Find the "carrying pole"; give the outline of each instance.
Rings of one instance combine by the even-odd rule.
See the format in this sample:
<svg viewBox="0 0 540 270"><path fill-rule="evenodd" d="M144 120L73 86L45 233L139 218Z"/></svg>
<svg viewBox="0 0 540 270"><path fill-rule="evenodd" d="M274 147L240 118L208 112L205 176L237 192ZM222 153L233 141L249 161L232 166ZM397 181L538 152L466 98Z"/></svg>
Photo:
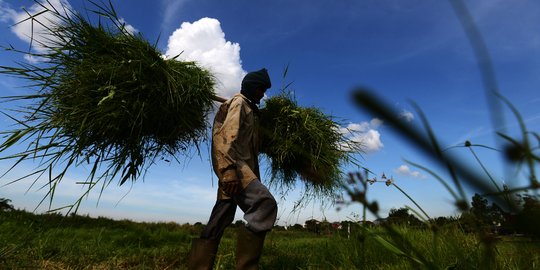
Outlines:
<svg viewBox="0 0 540 270"><path fill-rule="evenodd" d="M218 102L223 103L226 101L227 101L227 99L222 97L217 96L213 96L212 98L213 100Z"/></svg>

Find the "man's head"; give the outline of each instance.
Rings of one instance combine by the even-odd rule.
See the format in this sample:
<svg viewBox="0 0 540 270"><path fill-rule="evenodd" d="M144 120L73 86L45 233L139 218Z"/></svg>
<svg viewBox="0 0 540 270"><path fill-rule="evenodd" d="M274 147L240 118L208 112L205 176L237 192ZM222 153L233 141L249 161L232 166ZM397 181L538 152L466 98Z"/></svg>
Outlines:
<svg viewBox="0 0 540 270"><path fill-rule="evenodd" d="M267 70L264 68L255 72L250 72L243 78L241 86L241 93L248 98L252 103L259 104L267 89L271 87L271 82Z"/></svg>

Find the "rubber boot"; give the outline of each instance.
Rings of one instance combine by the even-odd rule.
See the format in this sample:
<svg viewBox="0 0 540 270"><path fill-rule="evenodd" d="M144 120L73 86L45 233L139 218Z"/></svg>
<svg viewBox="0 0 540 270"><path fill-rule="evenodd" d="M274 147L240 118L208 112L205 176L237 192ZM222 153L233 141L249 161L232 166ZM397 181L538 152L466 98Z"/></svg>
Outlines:
<svg viewBox="0 0 540 270"><path fill-rule="evenodd" d="M218 249L219 241L215 240L205 239L201 238L197 238L192 240L192 246L189 254L188 265L188 270L212 270L214 262Z"/></svg>
<svg viewBox="0 0 540 270"><path fill-rule="evenodd" d="M258 263L262 253L266 232L255 233L248 229L244 226L240 226L238 232L237 250L236 257L236 270L254 270L258 269Z"/></svg>

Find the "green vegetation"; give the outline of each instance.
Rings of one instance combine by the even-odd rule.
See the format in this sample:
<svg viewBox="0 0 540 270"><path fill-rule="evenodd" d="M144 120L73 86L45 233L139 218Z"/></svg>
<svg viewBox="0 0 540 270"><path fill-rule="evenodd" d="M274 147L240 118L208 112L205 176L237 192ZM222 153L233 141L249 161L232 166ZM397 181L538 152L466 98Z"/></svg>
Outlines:
<svg viewBox="0 0 540 270"><path fill-rule="evenodd" d="M0 73L22 79L32 91L18 96L4 97L3 101L17 102L20 107L7 114L17 124L15 129L0 132L3 139L0 145L0 152L22 145L21 150L2 159L14 160L13 168L25 160L35 161L38 166L35 171L30 172L22 178L46 178L49 189L48 197L52 200L57 186L69 169L87 164L91 168L86 180L78 183L87 187L88 192L99 183L104 188L117 179L121 185L130 180L135 182L157 159L174 158L181 154L189 155L205 136L209 126L207 117L212 108L214 95L214 79L210 72L199 67L194 62L181 62L174 59L164 59L160 51L141 36L128 31L111 4L90 2L95 10L88 10L86 15L75 12L67 7L56 9L46 3L36 2L45 10L20 22L28 21L46 27L39 37L32 37L32 42L43 48L37 52L21 51L9 46L6 50L40 59L37 63L18 63L17 67L1 66ZM93 24L87 19L87 15L94 15L99 22ZM39 17L46 12L50 19ZM80 200L70 207L78 208Z"/></svg>
<svg viewBox="0 0 540 270"><path fill-rule="evenodd" d="M11 201L10 199L0 198L0 212L3 211L10 211L14 210L14 208L12 204L11 206Z"/></svg>
<svg viewBox="0 0 540 270"><path fill-rule="evenodd" d="M198 236L203 225L181 225L174 223L138 223L126 220L116 221L105 218L93 218L75 215L65 216L54 214L35 215L24 211L15 210L0 212L0 263L2 269L38 268L43 269L187 269L186 259L189 251L191 238ZM410 259L391 248L391 238L384 227L373 225L366 226L367 230L355 222L343 222L340 227L322 221L319 234L295 225L287 230L278 226L268 235L261 263L261 269L419 269ZM395 224L393 228L409 240L413 241L426 258L435 263L436 268L467 269L482 269L482 257L485 250L476 234L463 232L457 219L440 225L436 238L429 229ZM495 257L497 269L536 269L540 264L540 246L526 236L498 236L492 239L497 253ZM227 229L216 260L216 269L234 269L235 247L235 225Z"/></svg>
<svg viewBox="0 0 540 270"><path fill-rule="evenodd" d="M391 210L385 222L378 225L359 224L354 222L341 223L341 230L326 222L309 221L306 229L296 225L288 230L277 228L268 235L261 263L261 269L536 269L540 267L540 204L538 198L539 183L536 172L539 164L540 135L536 132L528 130L517 109L500 94L485 45L461 0L450 1L470 39L479 63L499 142L496 153L505 158L504 165L516 170L514 178L505 179L506 184L500 186L473 150L478 147L490 147L465 142L463 146L473 154L480 168L465 164L442 147L424 114L417 108L424 130L405 124L391 107L364 89L355 90L353 98L357 105L383 120L419 150L444 169L442 173L411 162L409 164L424 171L442 184L453 198L455 206L462 214L457 218L432 218L401 188L390 179L385 180L386 185L397 189L416 206ZM14 209L9 200L3 198L0 202L0 265L6 268L81 269L185 269L191 238L199 236L201 225L154 224L85 217L73 215L66 217L57 214L35 215ZM292 179L298 177L318 179L329 168L331 174L323 178L337 184L333 162L342 158L335 150L344 145L325 145L329 156L315 160L322 163L311 168L303 162L314 162L293 156L286 162L299 167L285 167L272 164L274 173ZM28 135L50 140L50 147L31 142L27 151L15 156L18 162L36 156L56 163L54 153L48 152L60 135L47 128L51 126L45 122L43 130L18 121L24 128L13 133L0 148L0 152ZM314 116L323 122L312 122L317 126L327 126L329 134L316 131L309 135L337 138L333 142L339 142L339 133L332 129L333 122L320 115L318 110L307 109L304 116L291 100L275 98L268 103L266 110L271 110L274 101L284 108L291 108L284 113L296 121L269 119L284 122L284 130L276 130L276 138L289 133L288 127L313 124L304 120ZM369 179L367 169L365 176L361 173L351 173L346 190L352 203L360 203L376 217L381 218L377 201L367 197L367 184L379 181ZM216 265L217 269L232 269L234 265L235 232L234 225L226 234L221 244ZM103 177L113 179L120 170L123 180L137 173L140 159L147 156L136 154L122 170L125 160L118 163L111 174L105 173ZM513 138L501 129L502 104L509 109L519 125L521 137ZM285 141L273 143L287 148L275 154L281 158L299 146L317 152L321 145L305 145L304 135L299 135L300 141ZM99 98L97 107L114 101L118 90L112 86L101 89L106 95ZM82 148L68 156L67 166L84 161L80 155L96 155L92 151L84 152ZM96 169L100 160L117 161L98 154L93 162ZM37 105L35 117L48 112L46 106ZM469 205L465 187L476 193ZM64 172L49 181L53 193L55 181L61 179ZM319 179L310 183L325 188L327 183ZM40 94L19 99L50 98ZM12 69L12 74L26 75L24 70ZM100 134L84 130L83 135L92 137ZM66 124L65 128L72 133L81 131ZM53 166L46 166L39 173L51 172ZM133 157L131 151L119 153L125 157ZM94 168L88 184L94 185ZM44 89L58 84L47 81ZM515 180L524 175L525 184ZM35 76L47 76L47 69ZM69 107L72 101L67 101L62 106ZM70 152L56 152L58 157ZM110 151L98 147L98 151Z"/></svg>
<svg viewBox="0 0 540 270"><path fill-rule="evenodd" d="M21 79L31 91L25 94L3 98L19 107L4 114L16 123L14 130L0 131L0 154L15 149L21 149L0 158L12 160L13 164L6 173L26 161L35 162L37 168L12 183L27 178L44 180L49 189L43 201L47 199L52 203L56 188L71 168L86 166L90 168L87 177L78 183L86 188L78 200L68 207L75 212L84 196L97 186L101 185L101 192L115 180L121 185L129 180L135 182L159 159L183 162L182 158L189 158L206 139L210 127L208 119L214 100L220 100L214 95L215 77L207 70L199 67L197 63L164 58L160 51L140 34L132 33L115 11L112 2L91 1L83 14L64 6L58 10L45 2L35 0L44 10L20 21L43 26L44 30L31 37L31 43L42 49L33 52L9 47L4 49L40 60L33 63L21 62L14 66L0 66L0 73ZM334 197L343 180L342 165L353 160L353 155L359 153L359 145L340 132L339 124L316 108L301 108L291 95L281 95L269 99L262 111L263 151L271 161L272 178L277 187L294 187L297 179L304 180L306 197ZM51 19L43 18L46 13Z"/></svg>
<svg viewBox="0 0 540 270"><path fill-rule="evenodd" d="M97 269L163 269L170 268L175 269L184 264L183 258L187 255L190 239L196 227L191 226L187 227L171 223L155 224L147 224L128 221L115 221L104 218L92 218L74 215L67 217L55 214L35 215L21 211L1 212L0 235L0 242L4 243L0 249L0 264L8 269L32 268L55 269L80 269L84 268Z"/></svg>
<svg viewBox="0 0 540 270"><path fill-rule="evenodd" d="M272 97L265 101L265 106L261 109L260 120L261 153L270 160L271 184L279 188L294 187L297 179L302 179L307 194L319 198L323 196L332 199L343 184L344 174L342 170L343 165L356 162L354 156L360 152L360 143L350 140L345 134L340 131L340 124L317 108L311 107L302 107L298 105L292 92L288 92L284 89L281 94Z"/></svg>
<svg viewBox="0 0 540 270"><path fill-rule="evenodd" d="M501 234L520 232L536 240L540 239L540 204L538 198L540 186L536 172L540 161L540 133L528 129L518 109L506 98L501 94L490 56L482 36L464 2L460 0L455 0L450 2L470 42L478 64L490 110L490 114L497 143L495 147L472 143L467 140L461 147L468 149L474 157L478 166L468 164L445 149L431 127L427 117L418 106L414 104L422 124L421 128L405 123L387 102L380 99L371 91L360 88L354 92L353 99L357 106L388 124L412 146L423 153L442 170L437 171L407 160L410 165L422 170L441 183L452 197L455 206L462 214L458 223L460 232L475 235L475 242L463 241L459 244L448 246L449 242L439 224L448 221L442 218L432 219L412 197L390 180L386 181L387 185L396 188L414 204L415 208L407 207L406 210L412 210L430 235L433 242L430 249L426 250L421 236L413 237L411 231L403 231L389 223L383 224L384 232L376 237L385 248L395 254L406 257L415 268L420 269L461 268L466 269L531 269L538 268L538 242L531 242L527 249L511 249ZM378 202L367 197L367 183L381 182L375 179L368 178L370 171L365 169L365 175L360 172L350 174L348 186L345 187L352 201L364 205L364 214L367 210L380 219ZM514 173L505 175L501 184L473 150L479 147L494 150L494 155L500 155L501 164L496 164ZM504 123L504 108L514 117L519 129L519 136L514 136L509 134ZM456 255L456 265L446 265L440 260L453 253ZM408 223L416 223L406 211L393 211ZM475 192L471 208L467 200L466 190ZM516 253L526 254L531 258L511 257ZM530 260L530 264L522 264L521 260ZM389 239L383 239L382 235L387 235ZM471 251L470 242L475 248Z"/></svg>

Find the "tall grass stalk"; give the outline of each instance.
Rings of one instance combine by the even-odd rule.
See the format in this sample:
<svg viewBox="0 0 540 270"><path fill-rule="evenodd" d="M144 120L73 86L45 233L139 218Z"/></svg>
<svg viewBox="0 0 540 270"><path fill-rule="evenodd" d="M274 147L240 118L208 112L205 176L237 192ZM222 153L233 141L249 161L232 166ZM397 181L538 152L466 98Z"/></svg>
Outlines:
<svg viewBox="0 0 540 270"><path fill-rule="evenodd" d="M442 149L426 117L420 109L414 104L423 124L424 132L403 122L398 117L398 113L390 109L391 107L365 89L357 89L354 94L354 99L357 105L390 124L398 134L402 136L418 149L422 151L440 166L447 171L454 186L454 189L441 177L432 170L417 164L411 163L415 166L424 170L441 182L454 198L457 209L465 212L468 208L463 185L481 194L489 195L491 200L500 205L504 205L507 212L520 217L518 226L523 228L528 227L532 224L540 224L540 220L537 216L520 214L520 208L509 196L521 191L532 191L537 192L540 187L537 180L535 168L540 160L534 152L539 147L534 147L530 144L529 136L536 138L540 144L540 137L537 133L528 131L517 109L505 98L500 93L490 56L482 37L464 3L459 0L449 0L470 41L478 63L484 85L485 94L491 113L491 121L494 127L497 141L507 162L502 165L506 167L514 163L519 165L526 164L529 181L529 185L501 190L487 169L470 146L466 145L481 167L483 174L478 172L465 164L455 157ZM413 240L406 239L408 235L390 226L384 226L386 232L391 236L392 242L380 241L388 250L406 257L414 264L423 268L438 269L437 259L425 255L418 249L419 245ZM482 248L480 253L478 263L487 269L501 268L501 262L498 258L495 239L483 230L478 229L476 233ZM522 136L520 140L507 136L504 126L502 108L503 103L509 108L519 123ZM363 193L354 188L347 188L352 200L364 204L375 216L379 217L375 201L370 202L365 197ZM533 237L540 237L540 231L532 229L527 232ZM440 231L431 225L433 238L439 237ZM402 190L397 188L404 194L423 212L422 208ZM462 252L460 257L468 260L468 254ZM433 245L440 245L441 241L433 241ZM363 180L350 180L355 184Z"/></svg>

